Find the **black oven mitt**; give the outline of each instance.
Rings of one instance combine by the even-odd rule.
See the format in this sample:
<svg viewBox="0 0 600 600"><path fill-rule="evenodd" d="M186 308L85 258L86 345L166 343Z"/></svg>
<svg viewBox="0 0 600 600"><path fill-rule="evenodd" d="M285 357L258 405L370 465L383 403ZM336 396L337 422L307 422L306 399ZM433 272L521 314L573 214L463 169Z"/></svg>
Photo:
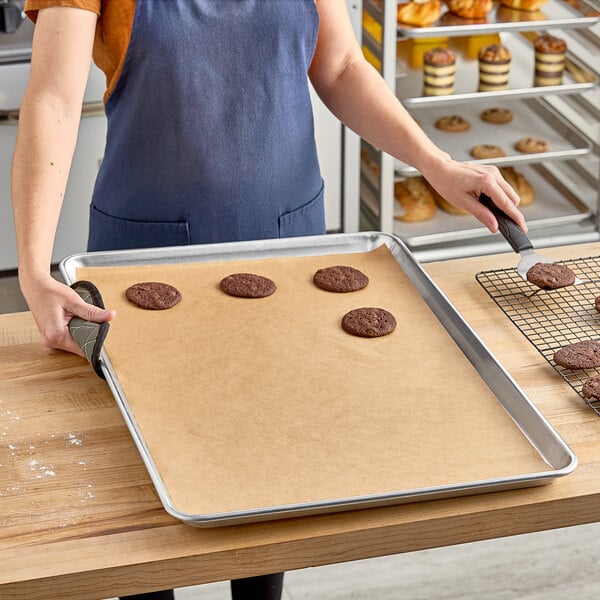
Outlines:
<svg viewBox="0 0 600 600"><path fill-rule="evenodd" d="M69 330L72 336L81 349L99 377L105 379L104 375L101 368L100 353L105 339L108 333L109 327L109 322L97 323L93 322L74 316L69 323ZM103 309L105 308L101 294L94 284L88 281L81 280L72 284L71 287L86 303L94 305Z"/></svg>

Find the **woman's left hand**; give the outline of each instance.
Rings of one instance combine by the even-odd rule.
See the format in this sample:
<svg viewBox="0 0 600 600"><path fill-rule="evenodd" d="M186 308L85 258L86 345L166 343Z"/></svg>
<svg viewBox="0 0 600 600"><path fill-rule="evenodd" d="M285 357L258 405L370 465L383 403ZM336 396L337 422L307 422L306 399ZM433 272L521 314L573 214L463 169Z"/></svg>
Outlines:
<svg viewBox="0 0 600 600"><path fill-rule="evenodd" d="M444 199L458 207L465 209L473 215L492 232L496 232L498 228L498 223L492 212L479 202L479 197L483 193L490 197L496 205L514 221L524 233L528 230L523 216L517 207L520 201L519 196L503 177L496 166L463 163L449 159L437 161L422 173L427 180Z"/></svg>

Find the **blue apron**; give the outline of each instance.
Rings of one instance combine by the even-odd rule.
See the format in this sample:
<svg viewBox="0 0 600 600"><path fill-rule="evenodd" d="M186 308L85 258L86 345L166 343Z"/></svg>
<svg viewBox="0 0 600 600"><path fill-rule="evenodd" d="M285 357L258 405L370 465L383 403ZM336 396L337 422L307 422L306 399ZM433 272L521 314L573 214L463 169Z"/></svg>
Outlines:
<svg viewBox="0 0 600 600"><path fill-rule="evenodd" d="M285 237L325 233L323 183L318 164L307 72L313 55L319 23L314 0L137 0L130 42L120 78L106 105L108 128L106 149L92 198L88 250L123 249Z"/></svg>

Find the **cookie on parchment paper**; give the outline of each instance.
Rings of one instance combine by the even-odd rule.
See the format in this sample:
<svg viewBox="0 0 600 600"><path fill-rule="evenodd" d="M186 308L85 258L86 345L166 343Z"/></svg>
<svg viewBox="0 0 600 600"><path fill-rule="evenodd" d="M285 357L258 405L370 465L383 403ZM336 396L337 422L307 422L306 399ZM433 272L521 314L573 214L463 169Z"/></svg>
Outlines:
<svg viewBox="0 0 600 600"><path fill-rule="evenodd" d="M276 284L269 278L259 275L248 273L234 273L222 279L220 285L222 291L231 296L247 298L263 298L272 295L276 290Z"/></svg>
<svg viewBox="0 0 600 600"><path fill-rule="evenodd" d="M384 336L393 332L396 327L396 319L390 312L382 308L370 307L362 307L350 311L345 314L342 320L342 328L348 333L360 337L372 338Z"/></svg>
<svg viewBox="0 0 600 600"><path fill-rule="evenodd" d="M359 270L353 267L341 265L337 265L320 269L316 271L313 277L314 284L321 289L332 292L345 293L357 291L366 287L369 282L369 277Z"/></svg>
<svg viewBox="0 0 600 600"><path fill-rule="evenodd" d="M163 310L171 308L180 302L182 296L179 290L172 285L160 282L141 282L131 286L124 292L127 300L139 307L148 310Z"/></svg>

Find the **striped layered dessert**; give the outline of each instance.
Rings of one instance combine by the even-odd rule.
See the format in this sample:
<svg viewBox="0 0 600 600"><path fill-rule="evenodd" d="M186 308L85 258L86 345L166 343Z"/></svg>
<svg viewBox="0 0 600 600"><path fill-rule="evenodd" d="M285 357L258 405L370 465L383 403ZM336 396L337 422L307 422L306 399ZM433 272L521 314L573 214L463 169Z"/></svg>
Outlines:
<svg viewBox="0 0 600 600"><path fill-rule="evenodd" d="M437 96L453 94L455 77L456 63L455 56L451 50L441 47L436 47L424 53L423 66L424 81L423 88L423 95L428 96Z"/></svg>
<svg viewBox="0 0 600 600"><path fill-rule="evenodd" d="M510 50L501 44L491 44L480 49L478 54L479 68L479 91L485 92L498 91L508 89L509 85L509 77L511 62L511 55Z"/></svg>
<svg viewBox="0 0 600 600"><path fill-rule="evenodd" d="M535 55L535 62L534 85L538 86L559 85L562 83L563 73L565 67L567 46L564 40L548 35L538 36L534 43Z"/></svg>

